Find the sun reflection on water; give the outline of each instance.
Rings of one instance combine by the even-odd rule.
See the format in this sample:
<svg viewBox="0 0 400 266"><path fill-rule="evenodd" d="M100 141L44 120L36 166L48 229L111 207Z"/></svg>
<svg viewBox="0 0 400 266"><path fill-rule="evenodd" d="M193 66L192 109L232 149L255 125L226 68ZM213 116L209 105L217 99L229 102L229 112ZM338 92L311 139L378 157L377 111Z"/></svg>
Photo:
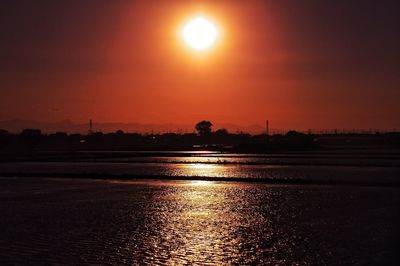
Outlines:
<svg viewBox="0 0 400 266"><path fill-rule="evenodd" d="M221 239L228 239L231 231L224 227L228 221L234 219L231 214L227 215L220 206L226 204L226 200L224 194L215 190L215 183L210 181L191 181L186 184L187 189L178 194L176 199L181 207L175 218L175 222L169 223L172 228L168 231L178 233L175 238L179 243L174 253L183 257L187 263L203 263L207 261L221 261L221 258L214 257L225 253L223 249L229 244L221 242ZM202 172L205 169L213 170L213 167L198 168L197 166L191 169L201 169ZM169 262L174 263L176 262L177 257L171 257ZM235 223L229 223L234 227Z"/></svg>
<svg viewBox="0 0 400 266"><path fill-rule="evenodd" d="M197 180L158 182L149 181L150 187L138 185L138 189L142 190L151 197L147 198L148 202L142 224L134 228L128 248L132 252L134 257L141 261L143 265L153 265L157 264L168 265L223 265L227 264L246 265L256 262L264 263L257 258L263 258L259 254L264 251L260 246L261 240L267 240L266 250L269 252L274 243L269 222L258 210L255 206L259 205L258 189L252 189L252 193L245 193L250 187L239 183L201 180ZM217 171L224 167L194 164L184 168L188 171L196 170L203 171ZM131 214L134 221L133 225L137 224L136 215L141 213L136 210ZM155 194L151 191L159 191Z"/></svg>
<svg viewBox="0 0 400 266"><path fill-rule="evenodd" d="M182 173L187 176L195 176L206 177L221 176L221 173L225 171L225 166L221 165L209 164L200 163L197 163L193 164L187 164L180 166L181 170L185 173Z"/></svg>
<svg viewBox="0 0 400 266"><path fill-rule="evenodd" d="M201 186L199 187L206 186L214 186L217 184L213 181L197 180L193 180L195 181L190 181L184 184L186 186L195 186L193 187Z"/></svg>
<svg viewBox="0 0 400 266"><path fill-rule="evenodd" d="M151 203L146 208L150 214L146 216L141 235L131 241L136 244L132 250L136 250L140 246L150 256L143 264L190 265L224 264L234 263L239 264L254 261L254 257L248 257L244 252L252 253L258 248L252 245L244 246L244 236L250 236L254 238L253 242L257 243L257 236L251 232L252 228L258 228L257 224L264 219L255 213L243 216L243 212L247 212L251 206L251 201L240 193L246 185L230 182L208 181L206 177L222 176L232 166L198 163L176 165L181 175L194 178L193 180L179 181L151 182L153 188L162 190L157 197L151 198Z"/></svg>

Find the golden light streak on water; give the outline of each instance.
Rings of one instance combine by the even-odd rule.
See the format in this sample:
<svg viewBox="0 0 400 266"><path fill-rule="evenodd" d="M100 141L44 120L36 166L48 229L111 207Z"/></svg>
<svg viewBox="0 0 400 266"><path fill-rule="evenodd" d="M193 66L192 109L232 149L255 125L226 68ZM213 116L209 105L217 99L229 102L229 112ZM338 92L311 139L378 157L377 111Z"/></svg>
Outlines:
<svg viewBox="0 0 400 266"><path fill-rule="evenodd" d="M216 176L220 176L222 172L223 173L225 169L224 165L207 164L201 163L195 163L193 164L181 165L180 168L184 175L189 176L211 177ZM208 183L198 183L201 184L210 184Z"/></svg>

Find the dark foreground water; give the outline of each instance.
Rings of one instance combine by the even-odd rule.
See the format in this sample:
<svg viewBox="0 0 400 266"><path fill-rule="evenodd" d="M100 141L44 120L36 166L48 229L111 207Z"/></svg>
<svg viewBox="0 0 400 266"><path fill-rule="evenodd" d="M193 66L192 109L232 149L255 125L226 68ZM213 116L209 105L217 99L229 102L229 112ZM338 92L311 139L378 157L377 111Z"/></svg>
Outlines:
<svg viewBox="0 0 400 266"><path fill-rule="evenodd" d="M396 244L399 240L399 214L400 188L383 187L276 185L240 182L178 181L140 181L126 182L102 180L0 177L0 264L29 264L34 265L57 264L133 264L137 265L172 264L232 264L325 265L349 264L394 265L399 261Z"/></svg>

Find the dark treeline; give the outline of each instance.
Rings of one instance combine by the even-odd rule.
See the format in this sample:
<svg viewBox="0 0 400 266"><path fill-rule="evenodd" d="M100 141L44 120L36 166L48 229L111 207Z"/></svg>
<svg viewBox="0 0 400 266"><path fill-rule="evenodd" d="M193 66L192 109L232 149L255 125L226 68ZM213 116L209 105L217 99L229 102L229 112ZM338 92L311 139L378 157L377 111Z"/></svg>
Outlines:
<svg viewBox="0 0 400 266"><path fill-rule="evenodd" d="M5 130L0 130L0 152L12 152L36 150L41 151L63 151L86 150L214 150L240 152L266 152L289 151L331 148L349 148L353 147L364 148L378 147L389 148L400 148L400 133L352 134L306 134L294 131L290 131L285 134L266 135L268 134L251 135L246 133L231 133L224 129L213 131L211 121L202 121L195 126L197 133L191 133L179 134L175 133L155 134L126 133L120 130L113 133L91 132L87 134L68 134L64 132L59 132L51 134L44 134L38 129L27 129L18 134L12 134Z"/></svg>

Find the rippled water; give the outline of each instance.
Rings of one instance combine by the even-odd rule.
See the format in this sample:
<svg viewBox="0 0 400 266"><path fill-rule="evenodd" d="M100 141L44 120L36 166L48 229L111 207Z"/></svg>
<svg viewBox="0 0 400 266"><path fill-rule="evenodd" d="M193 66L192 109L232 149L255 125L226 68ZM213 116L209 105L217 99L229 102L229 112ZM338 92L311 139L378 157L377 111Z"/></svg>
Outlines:
<svg viewBox="0 0 400 266"><path fill-rule="evenodd" d="M35 162L33 163L25 162L19 163L0 163L0 175L40 174L53 175L59 174L66 175L70 174L76 176L83 174L87 177L110 177L117 178L122 175L125 178L159 178L160 176L173 179L175 177L189 177L193 178L208 177L215 177L229 180L231 178L241 179L245 180L248 179L273 180L277 181L282 180L288 181L293 180L304 180L318 183L328 181L333 182L354 182L367 184L372 183L376 183L392 185L400 185L400 167L370 167L336 166L270 165L217 164L195 163L187 163L183 164L175 163L141 163L79 162Z"/></svg>
<svg viewBox="0 0 400 266"><path fill-rule="evenodd" d="M200 181L148 181L134 182L32 178L10 178L2 177L0 181L0 263L5 264L25 264L40 265L52 263L70 264L132 264L139 265L172 264L236 264L313 265L334 264L396 264L395 244L399 236L398 228L400 195L398 189L316 186L292 186Z"/></svg>
<svg viewBox="0 0 400 266"><path fill-rule="evenodd" d="M122 152L108 152L54 153L39 153L32 157L23 158L14 162L0 162L0 175L40 174L51 175L78 175L83 174L90 177L111 176L124 176L124 178L153 178L165 177L173 179L175 177L191 177L195 178L204 177L210 178L214 177L219 178L279 180L304 180L320 182L324 181L337 182L378 183L400 185L400 153L393 151L384 151L364 152L360 151L305 153L277 154L241 154L209 152L205 151L199 152L179 151L167 152L163 151L139 152L130 151Z"/></svg>
<svg viewBox="0 0 400 266"><path fill-rule="evenodd" d="M218 265L222 264L247 265L346 265L350 264L399 265L396 244L400 236L400 171L398 154L353 155L321 154L264 155L240 154L183 153L178 156L139 155L131 156L122 158L107 154L74 162L70 159L56 161L50 156L47 161L32 162L26 161L0 163L0 265L92 264L143 265ZM322 182L308 183L313 185L296 185L290 180L329 181L335 186L319 186ZM292 185L275 185L253 182L260 180L289 180ZM204 181L203 177L235 180L241 182L224 182ZM159 181L187 176L191 181ZM354 182L350 188L340 181ZM116 181L123 178L133 181Z"/></svg>

